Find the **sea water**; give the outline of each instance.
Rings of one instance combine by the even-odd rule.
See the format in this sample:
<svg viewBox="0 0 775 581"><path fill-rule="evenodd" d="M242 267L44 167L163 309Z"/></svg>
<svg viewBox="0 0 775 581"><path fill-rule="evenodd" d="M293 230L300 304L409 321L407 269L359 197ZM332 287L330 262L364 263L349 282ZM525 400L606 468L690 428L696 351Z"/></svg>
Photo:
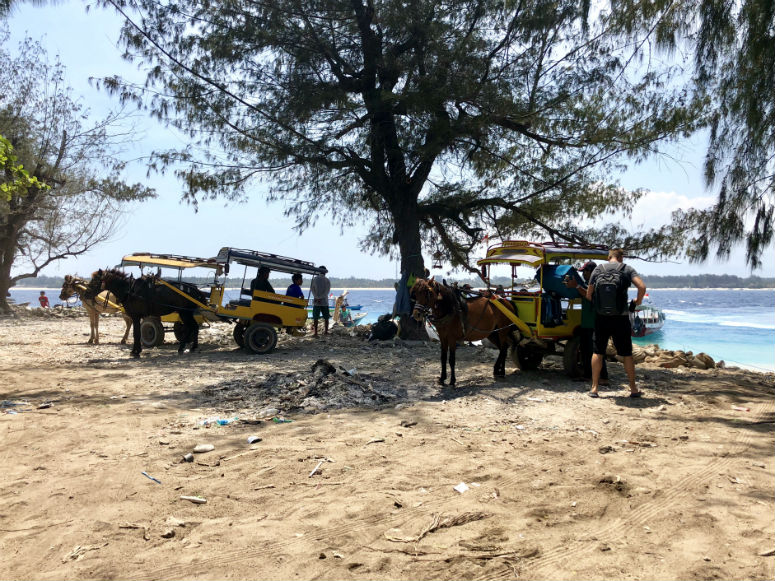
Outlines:
<svg viewBox="0 0 775 581"><path fill-rule="evenodd" d="M718 361L723 359L727 364L742 366L763 371L775 371L775 289L752 290L746 289L655 289L649 291L649 300L653 305L662 309L666 316L666 322L661 331L642 338L634 339L635 343L642 345L655 344L664 349L705 352ZM366 324L375 322L380 315L392 312L395 293L394 289L351 289L347 295L349 305L362 307L352 313L368 313L360 322ZM29 302L32 307L38 306L39 290L13 288L10 293L17 304ZM52 306L60 303L58 297L60 289L45 289ZM236 298L239 291L229 290L226 298ZM332 289L333 296L339 296L343 289Z"/></svg>

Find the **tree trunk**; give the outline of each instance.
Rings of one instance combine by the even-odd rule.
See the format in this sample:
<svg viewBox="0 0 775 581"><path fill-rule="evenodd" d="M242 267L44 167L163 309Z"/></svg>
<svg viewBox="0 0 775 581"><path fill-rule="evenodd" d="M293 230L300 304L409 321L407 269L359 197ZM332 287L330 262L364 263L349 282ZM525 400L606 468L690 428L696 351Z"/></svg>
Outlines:
<svg viewBox="0 0 775 581"><path fill-rule="evenodd" d="M15 245L18 237L8 236L0 236L0 266L0 314L8 314L12 312L7 300L8 291L14 284L11 275L11 269L13 262ZM4 234L10 234L15 231L7 232Z"/></svg>
<svg viewBox="0 0 775 581"><path fill-rule="evenodd" d="M395 237L399 247L401 262L401 280L406 279L403 275L408 273L408 282L412 283L416 278L424 277L424 263L422 255L422 246L420 234L420 224L416 199L409 200L403 199L393 210L395 229ZM400 323L400 339L424 340L428 338L423 324L415 320L409 315L404 314L399 317Z"/></svg>
<svg viewBox="0 0 775 581"><path fill-rule="evenodd" d="M11 283L10 270L10 264L7 268L3 263L0 267L0 314L8 314L12 312L7 300L8 291L12 285Z"/></svg>

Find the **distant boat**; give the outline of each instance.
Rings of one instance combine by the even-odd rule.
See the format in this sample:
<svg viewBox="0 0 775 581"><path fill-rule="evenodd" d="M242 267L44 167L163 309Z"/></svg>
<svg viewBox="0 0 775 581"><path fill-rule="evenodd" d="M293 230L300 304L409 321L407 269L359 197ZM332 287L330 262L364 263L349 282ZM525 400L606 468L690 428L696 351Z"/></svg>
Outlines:
<svg viewBox="0 0 775 581"><path fill-rule="evenodd" d="M661 330L665 322L665 316L661 309L648 302L637 306L635 312L630 313L631 331L633 337L643 337L657 332ZM648 294L645 299L648 300Z"/></svg>

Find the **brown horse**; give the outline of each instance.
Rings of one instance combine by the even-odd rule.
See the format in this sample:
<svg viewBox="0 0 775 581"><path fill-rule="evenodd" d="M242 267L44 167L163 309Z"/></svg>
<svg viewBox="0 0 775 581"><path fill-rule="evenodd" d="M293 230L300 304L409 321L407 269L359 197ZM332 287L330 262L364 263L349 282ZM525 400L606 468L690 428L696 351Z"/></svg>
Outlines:
<svg viewBox="0 0 775 581"><path fill-rule="evenodd" d="M491 303L491 298L486 296L471 298L461 298L454 289L433 280L418 279L410 290L410 297L416 302L412 315L418 322L427 316L436 328L441 342L441 375L438 382L443 385L446 379L447 352L449 352L450 376L450 385L455 385L455 355L457 342L461 340L473 341L489 338L499 350L493 372L495 377L505 377L505 361L514 326L502 312ZM513 311L513 306L507 301L492 296L492 300L498 300Z"/></svg>
<svg viewBox="0 0 775 581"><path fill-rule="evenodd" d="M96 277L97 273L93 273L92 279L88 282L76 276L66 275L59 297L64 302L77 294L89 316L90 322L90 337L88 344L99 344L99 318L102 313L115 313L120 311L109 304L116 304L117 298L110 292L101 290L101 279ZM132 319L123 313L126 329L120 344L126 344L129 332L132 326Z"/></svg>

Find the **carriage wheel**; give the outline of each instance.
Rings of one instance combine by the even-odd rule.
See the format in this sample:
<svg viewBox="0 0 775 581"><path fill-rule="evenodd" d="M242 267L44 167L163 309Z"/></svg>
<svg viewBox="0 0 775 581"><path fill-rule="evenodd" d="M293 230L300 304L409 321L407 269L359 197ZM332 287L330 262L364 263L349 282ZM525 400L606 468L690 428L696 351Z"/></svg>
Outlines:
<svg viewBox="0 0 775 581"><path fill-rule="evenodd" d="M141 343L144 348L151 348L163 344L164 340L164 328L159 317L147 317L142 320L140 328L141 334Z"/></svg>
<svg viewBox="0 0 775 581"><path fill-rule="evenodd" d="M245 347L245 334L247 327L246 325L237 323L233 330L233 337L238 346L242 348Z"/></svg>
<svg viewBox="0 0 775 581"><path fill-rule="evenodd" d="M532 371L537 369L540 365L544 356L543 352L527 347L516 346L511 354L514 361L522 371Z"/></svg>
<svg viewBox="0 0 775 581"><path fill-rule="evenodd" d="M255 323L248 327L244 337L245 347L255 354L268 354L273 350L277 342L277 333L274 327L266 323Z"/></svg>
<svg viewBox="0 0 775 581"><path fill-rule="evenodd" d="M576 336L567 341L564 348L563 357L564 368L567 374L572 377L580 377L583 373L580 345L581 341L580 337Z"/></svg>

